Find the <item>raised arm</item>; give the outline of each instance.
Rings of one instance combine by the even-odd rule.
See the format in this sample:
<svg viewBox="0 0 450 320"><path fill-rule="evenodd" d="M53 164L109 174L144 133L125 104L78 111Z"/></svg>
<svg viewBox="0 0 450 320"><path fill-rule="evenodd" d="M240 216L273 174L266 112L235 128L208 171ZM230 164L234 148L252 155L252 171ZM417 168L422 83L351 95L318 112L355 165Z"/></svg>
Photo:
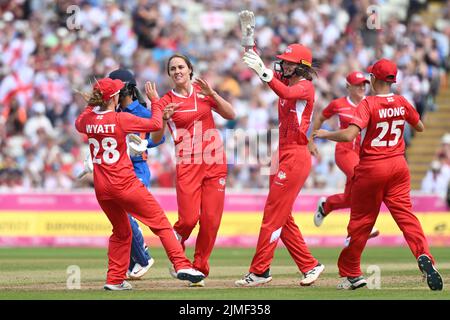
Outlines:
<svg viewBox="0 0 450 320"><path fill-rule="evenodd" d="M223 98L214 90L210 86L205 80L198 78L195 80L195 84L199 85L201 89L201 93L212 98L216 105L215 111L219 114L224 118L228 120L233 120L236 118L236 114L231 104Z"/></svg>
<svg viewBox="0 0 450 320"><path fill-rule="evenodd" d="M151 132L161 130L163 125L162 122L162 113L160 109L156 105L152 105L152 118L150 119L141 118L125 112L118 113L117 116L121 127L126 133L141 132Z"/></svg>
<svg viewBox="0 0 450 320"><path fill-rule="evenodd" d="M163 111L162 122L163 124L161 130L151 133L151 135L149 139L148 138L149 143L149 147L155 147L165 142L165 138L164 133L167 126L167 122L173 114L174 111L178 105L176 104L171 103L167 105Z"/></svg>
<svg viewBox="0 0 450 320"><path fill-rule="evenodd" d="M150 148L155 147L163 143L164 143L165 139L164 138L164 134L166 126L166 122L167 120L163 118L163 124L161 129L155 132L152 132L149 139L148 140L148 145ZM150 101L152 106L158 103L160 99L158 92L157 93L156 83L154 82L147 81L145 85L145 91L147 96ZM161 107L157 106L160 111Z"/></svg>
<svg viewBox="0 0 450 320"><path fill-rule="evenodd" d="M179 107L180 103L167 103L167 104L163 101L160 102L155 102L155 107L157 107L160 111L163 106L164 106L164 108L162 112L162 121L163 125L162 129L153 133L152 134L150 139L149 140L149 146L150 144L151 146L150 141L153 140L152 142L157 144L155 146L162 144L165 140L164 133L164 131L167 125L167 123L173 115L176 109Z"/></svg>
<svg viewBox="0 0 450 320"><path fill-rule="evenodd" d="M308 81L301 81L296 84L292 86L288 86L275 77L273 77L271 81L267 83L271 89L282 99L299 99L303 100L307 99L309 95L309 91L307 87Z"/></svg>
<svg viewBox="0 0 450 320"><path fill-rule="evenodd" d="M243 59L244 63L249 67L254 70L263 81L268 83L269 87L282 99L299 99L304 100L308 98L310 93L310 89L308 87L308 81L301 81L293 86L288 86L286 85L274 76L274 72L270 69L266 67L264 63L257 53L251 50L245 53Z"/></svg>

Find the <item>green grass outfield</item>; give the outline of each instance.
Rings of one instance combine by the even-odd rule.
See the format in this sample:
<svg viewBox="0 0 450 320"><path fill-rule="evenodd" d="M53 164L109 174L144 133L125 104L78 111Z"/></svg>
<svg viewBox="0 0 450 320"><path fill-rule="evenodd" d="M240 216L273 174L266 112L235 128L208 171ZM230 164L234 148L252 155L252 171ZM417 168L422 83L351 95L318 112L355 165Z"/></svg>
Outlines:
<svg viewBox="0 0 450 320"><path fill-rule="evenodd" d="M340 248L312 248L312 253L327 267L320 279L311 287L301 287L297 284L301 278L295 265L285 248L278 248L272 266L273 281L265 286L256 288L234 288L234 281L242 277L247 271L255 249L225 248L216 248L211 257L211 273L204 288L188 288L186 283L171 278L167 269L169 262L162 249L158 248L151 250L156 262L144 279L132 282L133 291L115 292L107 292L102 289L105 279L107 259L105 249L69 248L0 248L0 299L162 299L166 300L179 299L199 300L204 299L236 300L245 299L382 299L443 299L450 300L450 292L445 286L450 284L450 248L431 248L437 261L437 265L444 279L444 290L440 292L432 292L422 280L415 261L407 247L397 248L367 248L363 256L363 271L366 272L369 265L377 265L381 272L381 289L375 290L365 288L353 291L339 291L334 289L339 281L336 264ZM79 265L81 272L81 290L68 290L66 284L68 276L66 268L71 265ZM188 247L188 256L192 258L192 249Z"/></svg>

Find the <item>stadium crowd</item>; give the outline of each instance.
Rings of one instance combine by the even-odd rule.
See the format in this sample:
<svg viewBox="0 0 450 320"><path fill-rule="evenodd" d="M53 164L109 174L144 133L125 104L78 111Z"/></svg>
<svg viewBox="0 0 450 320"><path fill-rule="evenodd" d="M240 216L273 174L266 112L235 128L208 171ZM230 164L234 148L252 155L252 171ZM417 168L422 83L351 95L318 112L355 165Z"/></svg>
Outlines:
<svg viewBox="0 0 450 320"><path fill-rule="evenodd" d="M422 181L421 191L428 193L436 194L443 198L447 198L448 204L450 208L450 133L447 133L442 136L441 143L436 153L435 158L431 163L430 167Z"/></svg>
<svg viewBox="0 0 450 320"><path fill-rule="evenodd" d="M409 99L423 117L440 107L433 101L449 69L450 0L434 26L428 26L417 13L426 6L426 1L352 1L346 0L274 1L252 0L237 1L153 0L60 0L17 0L0 3L0 49L2 53L0 60L0 190L29 190L39 188L47 190L68 190L92 186L89 177L79 181L74 177L82 170L87 144L75 133L74 120L86 104L76 90L89 91L90 87L85 87L86 79L101 78L120 66L134 70L141 91L146 81L155 81L160 95L169 89L165 62L172 53L180 52L191 57L196 67L195 74L208 80L234 107L238 114L236 121L225 121L217 116L216 123L227 140L232 141L233 129L243 129L246 134L264 138L269 130L277 128L276 97L241 61L240 31L237 13L244 9L253 10L256 16L256 40L258 49L268 65L272 65L276 54L282 52L288 43L299 42L313 49L317 73L315 112L320 112L331 100L346 94L345 76L349 71L362 70L381 56L396 61L400 70L395 90ZM313 168L305 188L334 189L344 187L345 177L334 163L334 143L318 141L321 156L313 159ZM152 187L174 187L175 165L171 138L166 143L150 151L149 164L152 174ZM267 188L268 180L257 161L229 164L228 188ZM249 143L237 151L241 157L257 158ZM276 139L268 139L259 152L275 147ZM337 119L324 123L329 128L338 128ZM411 131L405 131L406 143L413 137ZM376 5L374 14L366 9L371 5ZM445 151L448 162L450 152L447 147Z"/></svg>

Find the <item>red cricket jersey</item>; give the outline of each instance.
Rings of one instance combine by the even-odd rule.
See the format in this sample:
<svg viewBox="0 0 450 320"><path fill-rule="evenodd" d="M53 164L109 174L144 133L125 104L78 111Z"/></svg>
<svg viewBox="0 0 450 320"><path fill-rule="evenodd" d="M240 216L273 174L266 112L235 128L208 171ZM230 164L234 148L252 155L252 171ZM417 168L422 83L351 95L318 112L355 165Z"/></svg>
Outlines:
<svg viewBox="0 0 450 320"><path fill-rule="evenodd" d="M128 133L156 131L162 129L162 112L158 109L152 107L152 119L147 119L138 117L126 112L117 113L113 111L99 111L99 107L94 107L88 106L78 117L75 123L76 130L82 133L87 134L88 138L89 146L94 166L94 185L96 194L98 199L112 199L121 194L127 193L138 187L141 183L137 178L127 151L126 137Z"/></svg>
<svg viewBox="0 0 450 320"><path fill-rule="evenodd" d="M294 144L303 145L308 145L307 131L308 131L312 116L315 92L312 82L305 79L301 80L293 86L287 86L288 80L280 80L281 76L279 73L275 73L274 77L268 84L279 97L278 109L279 119L279 146Z"/></svg>
<svg viewBox="0 0 450 320"><path fill-rule="evenodd" d="M357 106L352 102L348 96L336 99L330 102L328 106L322 111L322 115L327 119L331 118L334 115L338 115L340 129L344 129L348 127L354 116ZM359 134L352 142L340 142L336 144L336 150L341 149L350 149L355 150L355 152L359 153L360 141L361 138Z"/></svg>
<svg viewBox="0 0 450 320"><path fill-rule="evenodd" d="M415 108L402 96L392 94L365 97L358 106L353 119L350 123L358 126L361 130L361 146L360 157L361 161L365 159L383 159L403 155L405 151L405 144L403 136L405 121L415 128L421 118Z"/></svg>
<svg viewBox="0 0 450 320"><path fill-rule="evenodd" d="M219 150L223 150L223 143L219 131L216 129L213 117L212 110L217 107L215 100L211 97L203 95L199 86L195 84L191 86L191 90L188 96L183 96L172 90L167 93L160 99L153 104L163 110L168 103L180 103L178 107L171 118L167 123L177 149L177 156L187 155L201 154L211 143L210 150L214 149L216 154Z"/></svg>

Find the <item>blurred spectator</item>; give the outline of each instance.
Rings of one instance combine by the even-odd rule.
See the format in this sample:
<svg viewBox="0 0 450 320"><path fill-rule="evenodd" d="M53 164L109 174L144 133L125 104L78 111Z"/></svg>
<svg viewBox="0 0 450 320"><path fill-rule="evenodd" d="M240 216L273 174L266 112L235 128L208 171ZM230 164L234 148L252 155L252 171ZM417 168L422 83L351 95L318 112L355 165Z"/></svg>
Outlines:
<svg viewBox="0 0 450 320"><path fill-rule="evenodd" d="M434 160L431 164L430 168L422 182L421 191L429 193L436 194L444 198L446 197L448 187L450 180L450 167L443 167L441 163L437 160Z"/></svg>
<svg viewBox="0 0 450 320"><path fill-rule="evenodd" d="M156 47L158 38L160 34L161 30L161 25L162 21L158 9L157 2L152 2L145 0L139 0L137 5L132 15L133 19L133 29L137 36L139 45L145 48L152 48Z"/></svg>
<svg viewBox="0 0 450 320"><path fill-rule="evenodd" d="M45 114L46 109L44 103L40 101L33 103L31 110L33 114L26 123L23 131L25 135L31 142L34 146L36 143L38 138L37 131L42 128L46 135L50 136L54 136L54 129L50 121Z"/></svg>
<svg viewBox="0 0 450 320"><path fill-rule="evenodd" d="M450 166L450 133L446 133L442 138L441 141L441 145L437 153L437 157L439 158L441 162L447 164L445 165Z"/></svg>
<svg viewBox="0 0 450 320"><path fill-rule="evenodd" d="M384 57L396 60L399 66L398 85L393 89L408 98L416 107L422 117L438 108L434 100L441 86L446 83L449 68L450 0L445 6L434 26L428 26L419 15L427 1L356 1L340 0L270 1L258 0L246 1L152 0L70 0L29 0L25 1L4 1L0 8L0 51L0 189L36 188L61 189L92 187L92 177L75 182L74 176L81 168L87 141L76 133L73 126L74 120L85 106L84 102L74 90L89 91L91 86L85 86L86 79L94 81L120 66L133 69L139 84L154 80L161 96L171 87L166 76L166 58L174 52L180 52L190 56L197 67L194 74L205 78L233 103L238 115L236 121L222 121L217 123L224 136L231 135L226 129L243 129L260 136L267 130L278 128L276 98L241 61L240 30L237 13L244 8L255 12L257 47L266 62L272 64L276 55L283 51L287 43L300 42L312 48L319 75L315 80L316 90L315 112L319 112L332 100L344 94L346 85L341 80L348 71L364 69L375 60ZM323 158L313 159L313 168L304 188L340 188L346 179L339 180L339 172L332 165L334 143L317 141ZM258 157L247 146L235 152L255 162L242 164L230 164L228 187L233 188L259 188L268 186L268 177L262 175ZM156 148L149 157L153 186L173 188L175 168L171 142L169 138L167 145ZM382 10L381 30L367 29L367 7L376 2ZM450 137L439 151L442 160L450 165ZM258 151L265 154L277 147L277 141L269 141ZM79 13L67 13L68 6L79 6ZM407 130L404 137L409 142L413 134ZM339 126L332 122L326 125L333 130ZM74 18L78 24L70 26L69 20Z"/></svg>
<svg viewBox="0 0 450 320"><path fill-rule="evenodd" d="M332 191L338 189L344 189L345 185L346 178L344 173L338 168L334 161L329 161L328 164L328 170L325 189L328 190Z"/></svg>
<svg viewBox="0 0 450 320"><path fill-rule="evenodd" d="M447 208L450 209L450 183L449 183L447 191L446 198Z"/></svg>

